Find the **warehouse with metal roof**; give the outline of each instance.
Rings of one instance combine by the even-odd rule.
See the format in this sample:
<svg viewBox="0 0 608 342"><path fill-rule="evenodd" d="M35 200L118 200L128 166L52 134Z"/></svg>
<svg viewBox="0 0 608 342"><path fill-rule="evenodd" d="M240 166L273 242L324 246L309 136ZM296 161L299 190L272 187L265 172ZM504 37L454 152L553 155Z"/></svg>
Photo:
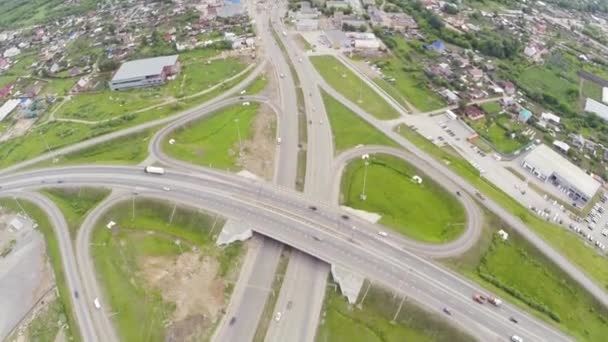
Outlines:
<svg viewBox="0 0 608 342"><path fill-rule="evenodd" d="M130 61L123 63L114 75L109 84L111 90L120 90L132 88L138 88L162 85L170 77L179 73L180 69L180 65L178 59L178 55L165 56L149 58Z"/></svg>
<svg viewBox="0 0 608 342"><path fill-rule="evenodd" d="M600 187L600 183L561 155L546 145L542 144L534 149L524 157L521 163L522 167L544 182L550 183L556 186L562 191L567 194L570 199L583 204L587 202L593 197Z"/></svg>

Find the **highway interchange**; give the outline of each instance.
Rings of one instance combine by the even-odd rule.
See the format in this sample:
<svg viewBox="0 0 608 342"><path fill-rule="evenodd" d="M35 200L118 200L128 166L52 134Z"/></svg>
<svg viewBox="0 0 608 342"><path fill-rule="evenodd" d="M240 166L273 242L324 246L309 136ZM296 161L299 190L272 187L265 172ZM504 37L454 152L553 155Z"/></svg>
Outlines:
<svg viewBox="0 0 608 342"><path fill-rule="evenodd" d="M296 89L285 57L271 34L269 14L277 32L282 32L280 17L284 3L255 13L256 24L269 61L279 75L280 104L261 96L235 97L236 93L260 74L267 62L262 62L242 83L207 103L177 115L95 138L0 171L0 196L27 199L38 205L48 214L57 234L68 285L72 293L79 291L81 296L71 299L84 341L119 341L107 310L94 310L92 298L101 297L90 253L90 235L98 218L112 205L135 196L161 198L219 213L230 219L248 221L262 235L290 246L303 253L294 252L276 306L282 309L288 301L295 302L293 316L271 324L266 338L270 341L310 341L314 339L329 264L340 265L417 302L439 314L444 307L452 308L454 315L446 317L483 341L501 341L516 333L528 341L565 341L571 339L554 328L508 304L498 308L479 305L471 300L472 293L485 292L480 287L437 265L430 257L443 257L459 254L475 243L481 228L479 209L473 199L476 189L432 158L344 97L325 83L292 40L279 34L303 88L306 116L313 124L308 126L306 183L303 195L294 190L297 164L298 132ZM467 211L468 227L462 237L450 244L429 246L395 235L381 237L377 234L379 227L354 217L343 219L344 212L336 204L341 170L348 161L365 153L388 153L424 167L428 175L450 191L462 190L464 196L459 198ZM268 103L277 112L282 143L278 149L277 168L273 184L246 179L238 176L173 160L161 151L160 142L176 128L219 109L245 100ZM155 135L150 144L150 158L170 167L164 176L154 176L144 173L142 167L106 166L73 166L14 172L56 155L71 152L161 124L168 124ZM219 341L247 341L255 329L268 293L246 285L257 282L268 285L272 281L281 246L268 240L263 242L240 291L236 289L225 318L235 315L240 318L235 325L221 324L214 338ZM378 146L366 146L333 156L333 140L318 87L336 98L364 119L411 152ZM73 247L63 215L51 201L32 191L49 186L84 186L111 187L115 192L85 219ZM497 214L553 260L604 304L608 303L607 294L567 260L527 229L523 223L492 201L485 199L482 204ZM519 317L520 324L514 325L508 317ZM162 191L165 186L170 186L171 192Z"/></svg>

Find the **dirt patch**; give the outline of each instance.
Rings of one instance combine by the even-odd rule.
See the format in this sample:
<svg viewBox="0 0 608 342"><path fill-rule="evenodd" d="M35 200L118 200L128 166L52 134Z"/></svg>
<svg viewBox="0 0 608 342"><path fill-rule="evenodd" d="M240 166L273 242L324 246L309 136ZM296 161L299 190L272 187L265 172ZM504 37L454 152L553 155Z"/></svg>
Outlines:
<svg viewBox="0 0 608 342"><path fill-rule="evenodd" d="M172 317L172 323L168 326L166 341L184 341L197 340L206 332L210 332L210 328L219 318L226 306L224 293L225 287L223 280L217 277L219 264L216 259L202 255L197 252L188 252L175 257L147 257L140 261L143 278L153 287L160 290L164 301L175 303L176 307Z"/></svg>
<svg viewBox="0 0 608 342"><path fill-rule="evenodd" d="M260 108L253 123L253 132L252 139L248 140L243 143L243 148L245 152L238 160L238 165L251 172L267 180L271 180L273 175L276 144L275 138L276 132L276 116L273 110L268 105L263 104Z"/></svg>
<svg viewBox="0 0 608 342"><path fill-rule="evenodd" d="M0 142L8 140L12 138L18 137L23 135L28 132L35 123L36 119L18 119L14 124L6 129L0 136Z"/></svg>

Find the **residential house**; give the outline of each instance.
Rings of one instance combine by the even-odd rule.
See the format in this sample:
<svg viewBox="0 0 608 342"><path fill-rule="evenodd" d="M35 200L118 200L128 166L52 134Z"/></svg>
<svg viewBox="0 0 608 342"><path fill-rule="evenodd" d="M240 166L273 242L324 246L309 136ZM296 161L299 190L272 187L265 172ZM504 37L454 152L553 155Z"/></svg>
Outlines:
<svg viewBox="0 0 608 342"><path fill-rule="evenodd" d="M479 107L475 105L471 106L469 106L465 108L465 115L470 119L474 121L479 120L485 117L483 110Z"/></svg>
<svg viewBox="0 0 608 342"><path fill-rule="evenodd" d="M506 81L502 83L502 85L505 94L510 96L515 94L516 89L513 83L508 81Z"/></svg>
<svg viewBox="0 0 608 342"><path fill-rule="evenodd" d="M441 54L445 53L445 46L442 42L437 40L438 41L434 41L432 44L428 45L424 45L425 50L434 51Z"/></svg>
<svg viewBox="0 0 608 342"><path fill-rule="evenodd" d="M566 143L562 141L556 140L553 142L554 147L565 154L567 154L570 148L570 146Z"/></svg>
<svg viewBox="0 0 608 342"><path fill-rule="evenodd" d="M477 68L471 68L473 69L469 69L468 72L474 81L478 81L482 79L484 74L482 70Z"/></svg>
<svg viewBox="0 0 608 342"><path fill-rule="evenodd" d="M524 108L520 110L518 116L518 121L525 123L532 117L532 112L529 110Z"/></svg>
<svg viewBox="0 0 608 342"><path fill-rule="evenodd" d="M542 113L541 114L541 120L546 121L544 122L550 123L554 125L559 125L561 120L561 118L553 113L544 112Z"/></svg>

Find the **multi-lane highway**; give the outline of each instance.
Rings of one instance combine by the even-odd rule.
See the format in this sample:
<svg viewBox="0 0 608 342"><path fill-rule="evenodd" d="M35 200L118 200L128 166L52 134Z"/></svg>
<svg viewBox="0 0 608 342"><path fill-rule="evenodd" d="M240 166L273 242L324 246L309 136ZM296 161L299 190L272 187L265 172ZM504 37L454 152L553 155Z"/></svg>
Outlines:
<svg viewBox="0 0 608 342"><path fill-rule="evenodd" d="M94 309L92 299L101 295L90 256L90 234L98 218L112 205L133 195L133 188L138 187L138 196L166 199L218 212L226 217L250 222L259 233L298 249L291 260L275 309L284 313L282 320L270 324L267 341L313 341L322 302L328 263L352 270L438 313L446 306L455 313L446 318L461 326L483 341L505 340L514 332L529 341L565 341L570 339L550 326L508 304L498 308L478 305L470 299L473 293L484 292L480 287L437 265L426 256L446 256L462 252L471 246L479 235L481 224L479 209L471 198L476 189L405 139L392 131L392 127L376 119L326 84L303 53L287 35L278 35L297 74L303 91L308 127L306 186L303 195L292 190L297 164L297 95L287 61L272 36L270 22L279 33L285 31L280 19L286 4L281 3L258 12L256 20L264 51L278 75L280 104L262 96L230 97L255 78L264 68L263 62L237 87L202 105L180 114L95 138L39 157L0 171L0 196L15 196L31 200L47 212L57 233L68 285L72 292L80 291L80 298L71 297L80 329L85 341L118 341L107 311ZM364 153L387 153L407 160L423 168L428 175L450 191L462 190L463 195L460 199L468 214L468 228L462 237L452 243L440 246L417 243L396 235L382 237L377 234L378 227L355 217L343 219L344 212L335 205L342 168L349 161ZM163 154L159 142L175 128L224 107L242 101L265 102L277 112L279 120L278 131L283 143L277 149L276 186L176 161ZM162 124L169 124L156 134L150 146L150 155L158 161L176 167L163 176L146 175L141 168L109 166L55 168L13 174L9 173L58 154L67 153ZM215 336L217 341L243 341L251 339L266 299L281 245L265 239L245 265L226 315ZM371 146L345 152L333 159L333 140L318 85L360 116L410 151ZM103 186L118 189L86 218L76 240L76 259L65 222L57 208L46 198L26 191L51 186L81 186ZM496 213L556 262L604 304L608 303L606 293L569 262L527 229L523 223L495 203L486 199L483 204ZM234 325L225 323L233 316L239 316ZM517 317L521 323L513 324L508 317ZM172 188L170 192L161 191L166 186Z"/></svg>
<svg viewBox="0 0 608 342"><path fill-rule="evenodd" d="M41 188L62 181L61 186L85 185L114 187L132 189L136 185L140 190L140 196L148 195L204 207L231 218L240 218L250 221L259 232L317 257L323 261L356 270L371 280L414 298L438 312L444 307L450 307L455 313L450 319L457 322L483 340L492 340L515 333L535 341L561 341L569 339L550 327L508 305L498 308L480 306L471 300L471 294L481 291L479 287L439 267L432 262L406 250L392 247L376 234L371 235L365 232L373 230L373 225L353 217L345 225L340 216L345 213L334 206L320 203L293 191L215 171L196 174L170 171L163 176L147 175L138 167L121 167L98 166L94 167L70 167L38 170L0 177L4 191ZM520 324L515 325L507 319L514 315L520 318ZM168 192L161 191L164 186L170 186L172 190ZM310 205L316 205L318 210L311 212ZM364 228L353 231L352 226Z"/></svg>

